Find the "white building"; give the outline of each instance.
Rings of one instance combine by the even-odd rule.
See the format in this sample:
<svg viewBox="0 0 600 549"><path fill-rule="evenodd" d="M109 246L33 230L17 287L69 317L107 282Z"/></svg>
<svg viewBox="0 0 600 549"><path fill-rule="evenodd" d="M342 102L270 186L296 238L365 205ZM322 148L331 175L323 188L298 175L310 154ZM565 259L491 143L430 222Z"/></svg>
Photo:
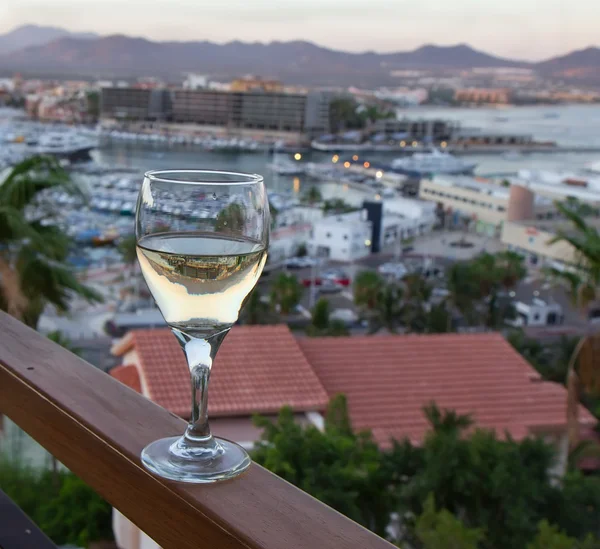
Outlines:
<svg viewBox="0 0 600 549"><path fill-rule="evenodd" d="M337 261L353 261L369 255L371 250L372 223L367 220L366 211L357 211L339 215L328 216L313 224L311 247L311 254Z"/></svg>
<svg viewBox="0 0 600 549"><path fill-rule="evenodd" d="M508 322L512 325L517 327L528 326L549 326L562 324L564 317L561 305L557 303L548 302L538 298L534 298L529 302L517 301L515 304L517 315L515 319Z"/></svg>
<svg viewBox="0 0 600 549"><path fill-rule="evenodd" d="M373 222L368 220L366 210L359 211L338 215L329 216L314 222L311 244L311 253L337 261L353 261L369 255L373 244L374 234L379 234L378 248L388 247L403 240L429 232L435 223L435 205L420 201L400 198L383 202L380 231L375 230Z"/></svg>
<svg viewBox="0 0 600 549"><path fill-rule="evenodd" d="M192 73L188 73L186 78L183 83L183 88L193 90L204 89L208 88L210 82L208 76L200 74Z"/></svg>

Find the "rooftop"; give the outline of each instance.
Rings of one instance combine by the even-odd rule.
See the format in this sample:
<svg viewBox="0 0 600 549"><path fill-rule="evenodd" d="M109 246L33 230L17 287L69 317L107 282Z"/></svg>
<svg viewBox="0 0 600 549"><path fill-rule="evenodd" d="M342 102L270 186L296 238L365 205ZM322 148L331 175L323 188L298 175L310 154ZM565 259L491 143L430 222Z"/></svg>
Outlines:
<svg viewBox="0 0 600 549"><path fill-rule="evenodd" d="M555 383L542 381L539 375L510 345L499 333L392 336L361 336L333 338L299 338L298 343L329 394L343 393L347 396L351 420L355 429L370 429L378 443L388 445L391 439L409 438L418 444L429 428L421 408L434 400L440 408L452 409L461 414L472 413L478 427L493 429L500 435L506 432L516 439L538 432L564 428L566 424L566 390ZM580 417L583 423L594 422L592 416L582 409Z"/></svg>
<svg viewBox="0 0 600 549"><path fill-rule="evenodd" d="M237 416L274 413L287 404L297 411L324 410L328 401L328 396L316 375L299 348L294 337L285 325L271 326L235 326L226 338L217 356L211 376L209 411L212 417ZM170 329L134 330L113 347L113 353L123 357L126 363L135 361L135 373L129 365L111 370L111 375L131 386L143 388L143 393L156 403L181 417L188 418L190 413L190 390L189 371L182 351ZM130 359L126 354L133 350L137 356Z"/></svg>
<svg viewBox="0 0 600 549"><path fill-rule="evenodd" d="M435 400L440 408L452 409L461 414L472 413L477 425L519 439L531 434L565 429L566 423L566 393L564 388L554 383L542 381L539 375L499 334L462 334L387 336L361 336L330 338L295 338L285 325L271 326L234 326L219 352L211 378L210 413L214 417L275 413L286 404L298 412L324 409L329 398L340 392L347 395L350 415L354 428L371 430L377 442L385 446L393 439L408 437L417 444L422 441L429 426L422 412L422 407ZM113 369L111 375L130 385L137 381L149 398L172 412L185 417L189 414L189 374L180 348L169 329L132 331L114 350L128 361L128 351L136 351L138 358L136 371L129 365ZM594 420L583 408L580 415L583 425Z"/></svg>

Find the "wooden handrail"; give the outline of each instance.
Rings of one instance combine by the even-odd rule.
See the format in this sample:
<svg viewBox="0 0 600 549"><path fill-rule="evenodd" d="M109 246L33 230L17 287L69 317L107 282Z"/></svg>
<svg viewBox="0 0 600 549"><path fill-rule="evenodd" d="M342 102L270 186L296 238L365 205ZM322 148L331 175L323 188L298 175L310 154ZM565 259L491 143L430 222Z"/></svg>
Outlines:
<svg viewBox="0 0 600 549"><path fill-rule="evenodd" d="M116 508L165 549L195 549L199 547L265 549L384 549L393 547L389 543L256 464L236 479L211 485L194 485L167 481L150 474L141 464L139 455L145 445L160 437L183 433L185 422L6 314L0 312L0 412L8 416Z"/></svg>

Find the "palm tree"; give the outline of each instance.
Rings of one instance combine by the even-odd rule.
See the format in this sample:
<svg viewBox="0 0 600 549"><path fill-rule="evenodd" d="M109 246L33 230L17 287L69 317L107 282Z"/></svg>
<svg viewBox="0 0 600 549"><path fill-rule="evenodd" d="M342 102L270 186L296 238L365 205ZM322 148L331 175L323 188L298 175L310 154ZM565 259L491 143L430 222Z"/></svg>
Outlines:
<svg viewBox="0 0 600 549"><path fill-rule="evenodd" d="M562 271L552 270L553 277L568 283L573 303L584 313L592 302L598 298L600 285L600 234L596 228L588 225L582 215L582 210L577 203L556 203L557 210L572 224L570 230L559 229L550 243L564 242L570 245L574 251L576 263L574 270ZM596 355L596 350L600 344L600 335L596 334L581 340L572 355L569 365L566 383L568 393L567 414L570 448L576 447L579 441L579 414L580 396L584 391L600 394L600 369Z"/></svg>
<svg viewBox="0 0 600 549"><path fill-rule="evenodd" d="M462 262L458 262L451 265L446 271L447 289L449 293L446 302L448 309L448 320L447 332L452 331L452 322L453 314L456 310L468 321L473 320L475 304L479 296L478 282L473 267L468 263Z"/></svg>
<svg viewBox="0 0 600 549"><path fill-rule="evenodd" d="M242 309L241 318L242 322L249 325L268 324L273 322L272 314L269 309L269 305L263 301L262 297L258 288L256 288L251 293Z"/></svg>
<svg viewBox="0 0 600 549"><path fill-rule="evenodd" d="M427 327L427 312L425 306L431 297L432 289L423 276L417 273L406 275L403 279L404 289L404 300L403 319L408 331L411 332L423 333Z"/></svg>
<svg viewBox="0 0 600 549"><path fill-rule="evenodd" d="M65 263L72 241L53 222L58 215L52 204L44 200L43 191L58 188L74 194L81 193L55 159L37 155L14 166L0 185L0 308L34 328L47 304L52 304L60 311L66 311L69 306L69 299L74 293L90 301L101 301L101 295L80 283L72 271Z"/></svg>
<svg viewBox="0 0 600 549"><path fill-rule="evenodd" d="M307 193L303 196L303 201L311 205L316 205L314 204L319 203L322 201L322 197L321 193L317 187L311 186Z"/></svg>
<svg viewBox="0 0 600 549"><path fill-rule="evenodd" d="M271 303L273 307L278 309L281 314L289 314L299 303L302 297L303 289L296 276L284 273L280 273L272 285L271 294Z"/></svg>
<svg viewBox="0 0 600 549"><path fill-rule="evenodd" d="M354 301L356 305L366 308L368 310L373 310L376 306L379 292L385 283L382 277L377 273L373 271L361 271L355 277L353 286L354 294Z"/></svg>
<svg viewBox="0 0 600 549"><path fill-rule="evenodd" d="M403 290L401 286L395 283L384 283L378 290L375 307L370 316L370 333L375 333L383 328L392 333L397 333L397 327L401 322L405 313L402 300L403 296Z"/></svg>

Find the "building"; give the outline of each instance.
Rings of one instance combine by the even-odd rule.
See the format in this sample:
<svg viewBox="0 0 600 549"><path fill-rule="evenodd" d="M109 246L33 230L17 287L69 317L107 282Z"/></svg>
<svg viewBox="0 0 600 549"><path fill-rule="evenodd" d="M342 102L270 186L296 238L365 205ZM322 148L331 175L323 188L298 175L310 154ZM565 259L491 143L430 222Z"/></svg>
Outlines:
<svg viewBox="0 0 600 549"><path fill-rule="evenodd" d="M497 89L489 88L467 88L465 89L459 89L455 90L454 99L456 102L465 103L490 104L508 104L510 101L510 90L502 88Z"/></svg>
<svg viewBox="0 0 600 549"><path fill-rule="evenodd" d="M168 90L130 87L101 88L100 107L101 117L127 121L154 121L165 120L169 118L171 109L171 99Z"/></svg>
<svg viewBox="0 0 600 549"><path fill-rule="evenodd" d="M501 239L508 249L515 251L523 255L531 265L548 265L561 269L569 265L575 265L577 261L575 250L568 243L563 241L552 243L559 230L564 234L569 234L573 232L573 225L569 221L559 218L555 219L514 221L505 223L501 233ZM589 226L600 229L600 219L595 217L585 219Z"/></svg>
<svg viewBox="0 0 600 549"><path fill-rule="evenodd" d="M328 399L339 393L346 394L351 423L355 430L369 430L378 444L386 449L395 440L409 439L414 444L421 444L430 427L422 411L424 406L434 402L442 409L454 410L460 414L470 414L478 427L520 440L528 436L540 436L555 444L558 451L557 473L563 470L567 455L566 391L563 386L543 380L500 334L462 334L387 336L361 336L330 338L294 338L286 325L273 326L234 326L217 356L211 378L209 408L212 432L238 441L250 449L260 433L248 420L252 413L275 414L282 405L291 405L299 422L324 428L323 410ZM189 372L182 351L169 329L134 331L114 347L114 352L122 358L123 365L112 370L111 375L174 413L187 418L190 412ZM113 510L113 525L117 542L122 549L158 549L157 545L119 512ZM580 425L592 427L597 421L582 407L579 416Z"/></svg>
<svg viewBox="0 0 600 549"><path fill-rule="evenodd" d="M437 176L431 179L425 179L420 182L419 197L424 200L436 201L444 211L444 224L448 226L464 226L468 224L477 232L491 236L499 236L504 222L510 219L518 219L545 218L555 210L551 199L542 196L534 198L532 194L525 199L519 194L519 186L502 186L484 178L465 176Z"/></svg>
<svg viewBox="0 0 600 549"><path fill-rule="evenodd" d="M209 87L210 81L209 77L206 75L193 73L189 73L183 83L183 88L186 89L196 90L199 89L205 89Z"/></svg>
<svg viewBox="0 0 600 549"><path fill-rule="evenodd" d="M306 134L310 137L326 133L329 128L329 93L315 92L307 94L268 93L260 91L242 92L230 92L207 89L150 90L134 88L102 88L101 117L106 118L133 121L164 120L182 124L194 124L202 126L210 126L229 129L271 131Z"/></svg>
<svg viewBox="0 0 600 549"><path fill-rule="evenodd" d="M564 316L562 306L556 302L548 301L535 297L526 302L519 300L515 302L516 318L506 322L513 326L518 327L534 326L538 327L543 326L553 326L564 323Z"/></svg>
<svg viewBox="0 0 600 549"><path fill-rule="evenodd" d="M263 79L256 77L249 76L242 78L236 79L231 82L230 86L231 92L253 92L258 91L270 93L279 93L283 92L283 84L279 81L272 79Z"/></svg>
<svg viewBox="0 0 600 549"><path fill-rule="evenodd" d="M371 252L373 233L373 222L368 220L365 210L336 215L328 216L313 223L312 238L310 244L311 254L320 257L326 257L331 260L349 262L368 256Z"/></svg>
<svg viewBox="0 0 600 549"><path fill-rule="evenodd" d="M410 140L439 142L444 141L449 141L459 128L458 122L443 120L413 119L404 118L400 119L384 119L378 120L374 123L372 128L376 134L384 135L389 139L405 139Z"/></svg>

